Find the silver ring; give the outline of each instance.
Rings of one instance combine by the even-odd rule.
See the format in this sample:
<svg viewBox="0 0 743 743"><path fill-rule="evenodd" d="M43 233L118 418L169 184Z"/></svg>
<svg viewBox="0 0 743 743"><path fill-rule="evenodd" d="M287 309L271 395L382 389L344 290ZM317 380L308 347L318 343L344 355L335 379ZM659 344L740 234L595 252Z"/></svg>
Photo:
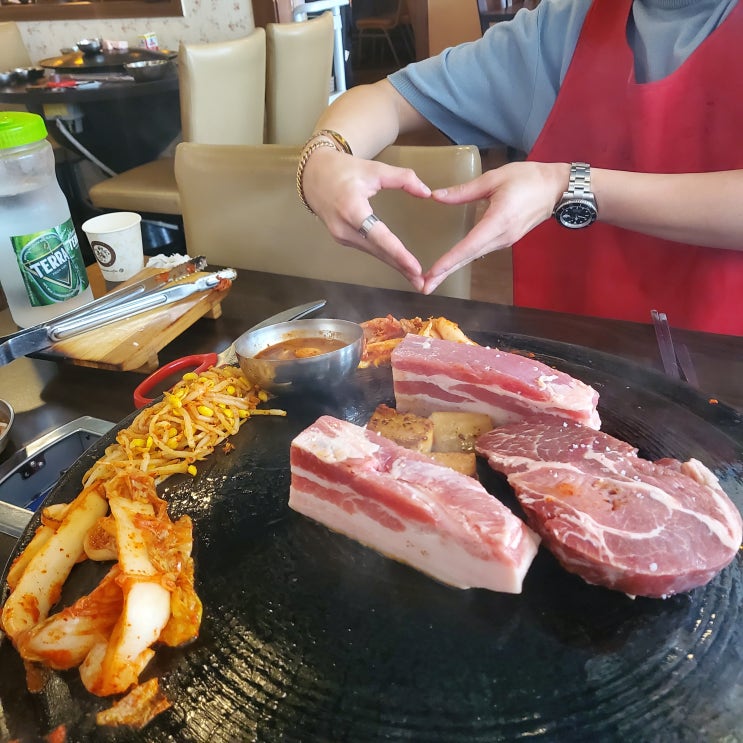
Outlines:
<svg viewBox="0 0 743 743"><path fill-rule="evenodd" d="M373 213L364 219L361 225L358 230L362 237L366 239L369 233L375 224L381 220Z"/></svg>

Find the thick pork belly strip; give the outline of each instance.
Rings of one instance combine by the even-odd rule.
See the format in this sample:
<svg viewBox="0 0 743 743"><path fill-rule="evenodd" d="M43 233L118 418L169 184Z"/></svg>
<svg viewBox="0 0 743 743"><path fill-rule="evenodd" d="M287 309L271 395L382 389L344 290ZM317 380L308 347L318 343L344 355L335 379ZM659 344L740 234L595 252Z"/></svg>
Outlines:
<svg viewBox="0 0 743 743"><path fill-rule="evenodd" d="M598 394L593 388L566 374L528 357L495 349L412 335L408 335L394 350L391 358L396 406L399 411L427 416L436 411L469 411L488 414L497 425L537 415L548 415L579 422L596 429L600 428L600 419L596 409Z"/></svg>
<svg viewBox="0 0 743 743"><path fill-rule="evenodd" d="M479 587L501 592L520 593L524 576L536 553L539 540L535 534L475 480L436 463L424 455L402 448L378 434L325 415L296 437L291 446L291 483L289 504L291 508L394 559L405 563L444 583L460 588Z"/></svg>
<svg viewBox="0 0 743 743"><path fill-rule="evenodd" d="M635 595L664 597L705 584L734 559L741 542L741 516L710 470L696 460L683 463L669 458L652 462L638 457L636 449L622 441L577 424L542 420L514 423L495 429L479 438L476 447L495 470L505 473L528 517L529 522L564 567L589 582Z"/></svg>

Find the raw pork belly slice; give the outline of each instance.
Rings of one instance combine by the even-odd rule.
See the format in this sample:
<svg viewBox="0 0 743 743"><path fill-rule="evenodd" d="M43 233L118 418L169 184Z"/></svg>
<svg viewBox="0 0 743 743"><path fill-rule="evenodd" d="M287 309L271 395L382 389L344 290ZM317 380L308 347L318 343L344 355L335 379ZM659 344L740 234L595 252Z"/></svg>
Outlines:
<svg viewBox="0 0 743 743"><path fill-rule="evenodd" d="M710 470L694 458L684 463L669 458L653 462L637 457L637 450L620 440L577 424L542 419L506 425L481 436L476 443L477 452L487 457L493 469L505 473L532 526L564 567L589 582L635 595L664 597L703 585L734 559L741 542L741 516Z"/></svg>
<svg viewBox="0 0 743 743"><path fill-rule="evenodd" d="M566 374L528 357L495 349L412 335L408 335L391 354L396 408L402 412L411 412L425 416L437 411L470 411L488 414L496 425L538 415L548 415L579 422L596 429L600 428L600 419L596 409L598 394L593 388Z"/></svg>
<svg viewBox="0 0 743 743"><path fill-rule="evenodd" d="M291 508L386 555L420 570L441 582L460 588L481 587L496 591L520 593L523 579L537 551L539 539L523 522L492 496L475 480L436 463L424 455L402 448L376 433L330 416L324 416L294 439L291 448L291 483L289 504Z"/></svg>

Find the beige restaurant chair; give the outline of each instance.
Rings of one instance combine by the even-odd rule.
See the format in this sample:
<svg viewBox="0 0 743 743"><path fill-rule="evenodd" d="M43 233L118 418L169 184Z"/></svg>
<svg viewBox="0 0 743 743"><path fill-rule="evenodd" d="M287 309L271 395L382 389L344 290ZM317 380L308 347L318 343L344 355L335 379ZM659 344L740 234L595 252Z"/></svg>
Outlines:
<svg viewBox="0 0 743 743"><path fill-rule="evenodd" d="M315 18L294 23L267 23L266 28L266 127L265 142L275 144L303 144L311 134L318 119L328 104L330 90L334 43L333 17L327 12Z"/></svg>
<svg viewBox="0 0 743 743"><path fill-rule="evenodd" d="M299 0L273 0L274 12L274 21L280 23L302 22L326 12L331 12L334 32L332 90L330 94L331 100L346 91L347 87L345 71L346 54L351 52L345 49L345 43L350 40L345 38L344 34L342 8L350 5L350 0L312 0L308 2L299 2Z"/></svg>
<svg viewBox="0 0 743 743"><path fill-rule="evenodd" d="M216 144L258 144L263 142L265 101L265 29L258 28L246 37L222 42L198 44L180 44L178 62L181 120L183 139ZM97 183L88 190L91 201L96 208L170 215L181 214L180 199L174 175L174 157L163 157Z"/></svg>
<svg viewBox="0 0 743 743"><path fill-rule="evenodd" d="M33 65L19 29L15 22L0 22L0 71L12 70L18 67L27 67ZM2 103L0 107L3 111L28 111L25 106L18 104L10 104Z"/></svg>
<svg viewBox="0 0 743 743"><path fill-rule="evenodd" d="M0 22L0 70L11 70L16 68L34 66L19 29L15 22ZM55 158L58 162L70 164L75 162L80 158L70 152L68 148L58 142L54 135L56 130L52 129L48 134L48 138L55 152ZM6 111L28 111L27 107L21 104L1 103L0 110ZM76 184L76 176L72 175L72 177Z"/></svg>
<svg viewBox="0 0 743 743"><path fill-rule="evenodd" d="M477 0L428 0L428 56L435 56L447 48L481 38L482 32L479 9Z"/></svg>
<svg viewBox="0 0 743 743"><path fill-rule="evenodd" d="M176 177L180 191L186 244L190 255L205 255L210 263L276 273L412 291L410 285L401 275L380 261L361 252L335 243L320 220L308 213L300 203L295 188L295 171L301 147L273 145L251 146L213 146L182 142L176 149ZM387 191L376 196L373 208L426 267L469 231L475 222L476 205L453 206L417 199L402 192ZM474 146L389 146L378 159L399 166L414 168L430 187L442 187L470 180L481 173L480 153ZM438 293L467 299L470 295L470 270L468 265L442 283Z"/></svg>
<svg viewBox="0 0 743 743"><path fill-rule="evenodd" d="M181 97L181 111L183 140L210 144L259 144L263 142L264 128L266 66L265 29L256 29L246 37L229 41L198 44L181 43L178 57Z"/></svg>
<svg viewBox="0 0 743 743"><path fill-rule="evenodd" d="M15 22L9 21L7 22L0 22L0 70L11 70L18 67L25 67L32 66L32 62L24 43L19 28Z"/></svg>

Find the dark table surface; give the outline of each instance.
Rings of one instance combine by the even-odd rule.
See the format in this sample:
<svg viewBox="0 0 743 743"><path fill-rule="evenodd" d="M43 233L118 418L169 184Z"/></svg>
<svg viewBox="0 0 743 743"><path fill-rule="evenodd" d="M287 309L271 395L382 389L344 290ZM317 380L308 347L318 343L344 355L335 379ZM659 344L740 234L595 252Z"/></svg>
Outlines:
<svg viewBox="0 0 743 743"><path fill-rule="evenodd" d="M580 317L471 301L273 275L241 270L228 296L223 301L221 318L200 320L159 353L161 363L195 352L221 351L249 327L268 316L293 305L320 298L328 299L323 315L359 321L389 313L397 317L446 316L477 340L478 333L504 333L572 345L570 355L590 358L598 352L615 356L618 369L630 374L637 367L637 379L651 380L650 384L666 385L653 326ZM56 427L85 415L117 422L134 412L132 393L143 377L135 373L119 373L24 357L0 369L0 395L15 407L16 419L8 449L0 457L0 464L26 443ZM687 345L699 378L699 395L689 388L688 397L696 407L718 406L728 435L739 436L741 419L730 406L743 411L743 338L717 336L674 330L674 340ZM14 330L7 310L0 313L0 334ZM0 565L4 563L13 545L13 540L0 541ZM688 392L679 385L674 404L683 404ZM600 367L607 369L607 357L601 356Z"/></svg>
<svg viewBox="0 0 743 743"><path fill-rule="evenodd" d="M97 53L84 53L78 50L65 53L58 56L40 60L37 65L58 72L88 72L121 71L124 65L129 63L148 60L172 59L178 56L175 52L145 49L146 48L132 48L125 51L108 51L102 50Z"/></svg>
<svg viewBox="0 0 743 743"><path fill-rule="evenodd" d="M100 86L82 85L78 87L43 87L43 83L18 84L0 87L0 102L33 105L60 103L85 103L148 97L178 90L179 86L177 75L174 71L161 79L141 82L137 82L122 73L120 79L111 78L106 80L102 75L111 75L111 73L102 73ZM95 74L88 70L81 70L79 75L81 82L85 76L95 81ZM77 76L72 73L61 73L59 79L69 79Z"/></svg>

